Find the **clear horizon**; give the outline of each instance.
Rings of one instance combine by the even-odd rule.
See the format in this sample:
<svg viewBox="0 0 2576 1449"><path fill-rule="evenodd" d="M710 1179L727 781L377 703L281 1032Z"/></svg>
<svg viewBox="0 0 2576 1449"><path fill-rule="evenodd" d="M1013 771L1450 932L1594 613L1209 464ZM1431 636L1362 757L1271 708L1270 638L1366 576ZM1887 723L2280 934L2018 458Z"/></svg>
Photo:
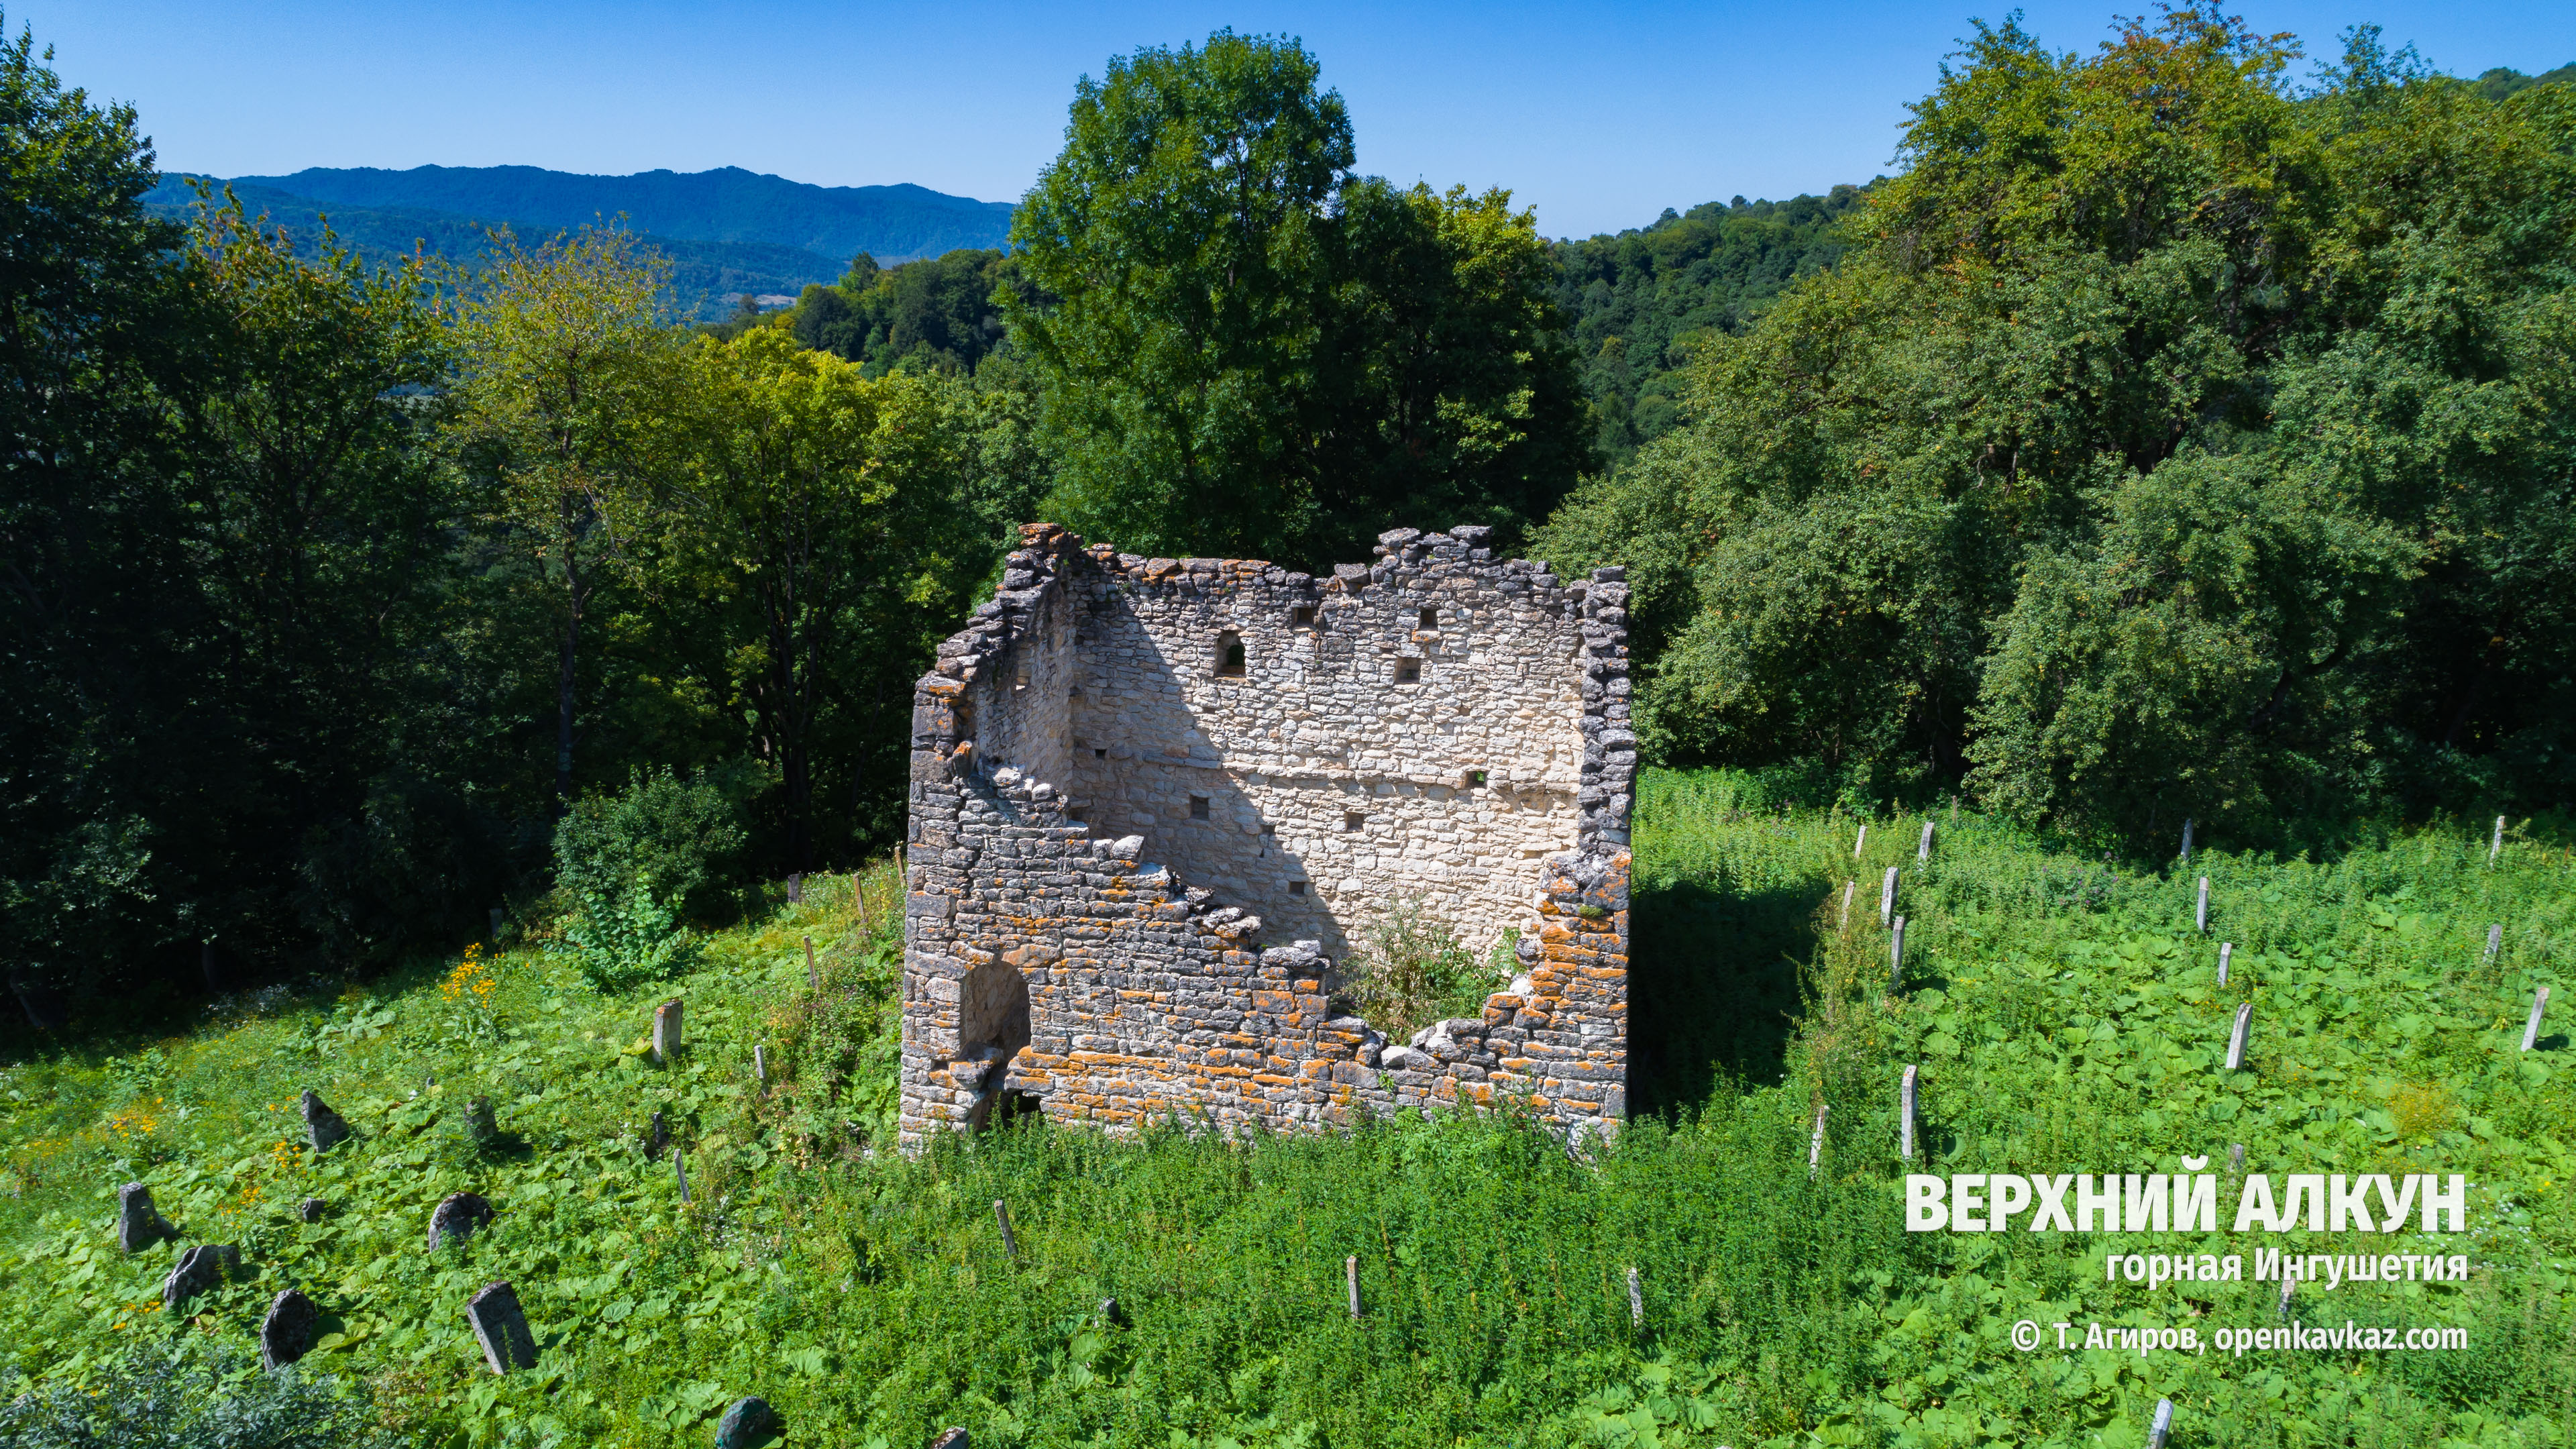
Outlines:
<svg viewBox="0 0 2576 1449"><path fill-rule="evenodd" d="M1351 107L1362 171L1400 181L1509 187L1551 237L1616 232L1705 201L1817 192L1891 171L1905 107L1937 84L1940 63L1985 8L1859 4L1832 9L1655 3L1602 11L1564 4L1262 5L994 6L975 27L917 9L772 0L722 9L662 3L615 7L589 0L540 7L476 0L439 10L355 10L302 0L237 11L154 0L34 0L4 10L11 33L29 26L67 83L136 107L165 169L226 176L286 174L311 167L528 166L598 175L739 168L823 186L914 185L983 200L1016 201L1058 148L1075 79L1142 45L1196 42L1218 27L1301 37ZM2378 23L2390 48L2413 43L2434 68L2468 77L2499 65L2537 74L2576 59L2576 8L2525 3L2348 7L2289 0L2239 9L2254 30L2297 33L2313 62L2338 55L2347 24ZM2025 5L2024 25L2053 50L2091 50L2120 6Z"/></svg>

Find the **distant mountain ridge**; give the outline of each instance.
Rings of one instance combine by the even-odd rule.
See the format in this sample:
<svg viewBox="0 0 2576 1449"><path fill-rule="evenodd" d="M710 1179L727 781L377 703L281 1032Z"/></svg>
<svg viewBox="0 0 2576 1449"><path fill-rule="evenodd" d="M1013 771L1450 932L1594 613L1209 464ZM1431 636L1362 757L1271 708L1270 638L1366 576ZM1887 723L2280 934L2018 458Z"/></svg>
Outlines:
<svg viewBox="0 0 2576 1449"><path fill-rule="evenodd" d="M679 240L754 244L812 252L842 265L862 250L885 262L1004 244L1013 206L945 194L915 185L824 187L731 167L695 173L655 170L627 176L592 176L525 166L473 167L424 166L408 170L312 168L287 175L238 177L233 180L340 207L411 208L512 222L524 230L575 227L622 214L634 230Z"/></svg>

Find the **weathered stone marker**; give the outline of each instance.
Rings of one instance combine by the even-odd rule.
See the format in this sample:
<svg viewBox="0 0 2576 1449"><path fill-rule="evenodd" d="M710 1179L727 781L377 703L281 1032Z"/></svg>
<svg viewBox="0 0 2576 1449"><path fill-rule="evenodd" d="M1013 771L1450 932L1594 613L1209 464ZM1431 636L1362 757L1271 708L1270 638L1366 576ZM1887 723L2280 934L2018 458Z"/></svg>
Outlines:
<svg viewBox="0 0 2576 1449"><path fill-rule="evenodd" d="M2174 1410L2170 1399L2160 1399L2154 1412L2148 1439L2148 1449L2164 1449L2170 1431Z"/></svg>
<svg viewBox="0 0 2576 1449"><path fill-rule="evenodd" d="M992 1205L998 1223L1007 1255L1016 1260L1017 1249L1015 1236L1005 1202L997 1198Z"/></svg>
<svg viewBox="0 0 2576 1449"><path fill-rule="evenodd" d="M2501 938L2501 923L2495 923L2490 926L2483 958L2483 962L2492 963L2500 950Z"/></svg>
<svg viewBox="0 0 2576 1449"><path fill-rule="evenodd" d="M465 1314L494 1374L504 1376L516 1369L533 1369L537 1362L537 1348L523 1310L510 1282L492 1283L469 1299Z"/></svg>
<svg viewBox="0 0 2576 1449"><path fill-rule="evenodd" d="M765 1054L763 1045L755 1045L755 1077L758 1090L765 1095L766 1086Z"/></svg>
<svg viewBox="0 0 2576 1449"><path fill-rule="evenodd" d="M1924 823L1918 848L1918 861L1928 861L1934 835L1934 822L1928 819Z"/></svg>
<svg viewBox="0 0 2576 1449"><path fill-rule="evenodd" d="M345 1120L313 1091L308 1089L302 1093L299 1102L300 1110L308 1132L308 1140L312 1150L319 1155L351 1136L351 1130Z"/></svg>
<svg viewBox="0 0 2576 1449"><path fill-rule="evenodd" d="M327 1212L326 1201L317 1197L307 1197L300 1202L298 1211L301 1220L307 1223L320 1222Z"/></svg>
<svg viewBox="0 0 2576 1449"><path fill-rule="evenodd" d="M1351 1318L1358 1319L1361 1315L1361 1304L1356 1255L1346 1256L1345 1267L1348 1311Z"/></svg>
<svg viewBox="0 0 2576 1449"><path fill-rule="evenodd" d="M1856 889L1856 879L1847 881L1841 904L1840 925L1847 928L1851 902Z"/></svg>
<svg viewBox="0 0 2576 1449"><path fill-rule="evenodd" d="M1889 920L1893 913L1898 883L1898 868L1891 866L1886 870L1883 880L1880 910L1882 922Z"/></svg>
<svg viewBox="0 0 2576 1449"><path fill-rule="evenodd" d="M299 1360L311 1350L320 1315L318 1306L301 1291L291 1288L280 1291L273 1300L259 1330L262 1366L270 1371Z"/></svg>
<svg viewBox="0 0 2576 1449"><path fill-rule="evenodd" d="M2232 952L2232 943L2222 943L2217 972L2217 984L2223 988L2228 982Z"/></svg>
<svg viewBox="0 0 2576 1449"><path fill-rule="evenodd" d="M496 1144L499 1134L495 1109L489 1097L479 1095L469 1098L465 1106L462 1130L466 1143L478 1152L488 1150Z"/></svg>
<svg viewBox="0 0 2576 1449"><path fill-rule="evenodd" d="M1809 1166L1811 1180L1816 1176L1820 1163L1822 1145L1825 1139L1826 1122L1829 1106L1820 1102L1817 1107L1811 1137Z"/></svg>
<svg viewBox="0 0 2576 1449"><path fill-rule="evenodd" d="M2546 1006L2550 993L2550 987L2542 986L2536 989L2521 1048L2525 1053L2534 1050L2543 1021Z"/></svg>
<svg viewBox="0 0 2576 1449"><path fill-rule="evenodd" d="M681 999L673 998L657 1008L654 1014L652 1030L652 1053L656 1064L668 1065L682 1047L683 1021L683 1005Z"/></svg>
<svg viewBox="0 0 2576 1449"><path fill-rule="evenodd" d="M1097 1314L1104 1326L1113 1327L1126 1327L1129 1321L1115 1295L1103 1300L1097 1310Z"/></svg>
<svg viewBox="0 0 2576 1449"><path fill-rule="evenodd" d="M2240 1177L2244 1171L2245 1144L2240 1142L2232 1144L2229 1156L2229 1172Z"/></svg>
<svg viewBox="0 0 2576 1449"><path fill-rule="evenodd" d="M2289 1315L2292 1298L2296 1280L2284 1275L2276 1309L2276 1316L2285 1318Z"/></svg>
<svg viewBox="0 0 2576 1449"><path fill-rule="evenodd" d="M1861 857L1868 832L1868 826L1864 824L1859 827L1856 838L1854 850L1855 861Z"/></svg>
<svg viewBox="0 0 2576 1449"><path fill-rule="evenodd" d="M464 1239L488 1225L494 1216L494 1210L485 1198L470 1192L459 1192L446 1197L432 1211L427 1232L427 1244L431 1252Z"/></svg>
<svg viewBox="0 0 2576 1449"><path fill-rule="evenodd" d="M648 1128L644 1138L644 1145L649 1160L658 1160L669 1144L669 1132L664 1112L657 1108L651 1115Z"/></svg>
<svg viewBox="0 0 2576 1449"><path fill-rule="evenodd" d="M2196 932L2206 934L2208 926L2209 892L2209 878L2205 874L2199 878L2196 914Z"/></svg>
<svg viewBox="0 0 2576 1449"><path fill-rule="evenodd" d="M2182 826L2181 839L2180 860L2187 865L2192 852L2194 824L2193 819L2187 816Z"/></svg>
<svg viewBox="0 0 2576 1449"><path fill-rule="evenodd" d="M2252 1009L2252 1002L2241 1004L2236 1014L2226 1060L2226 1071L2237 1071L2242 1069Z"/></svg>
<svg viewBox="0 0 2576 1449"><path fill-rule="evenodd" d="M809 934L802 937L810 988L819 993L821 986L812 940Z"/></svg>
<svg viewBox="0 0 2576 1449"><path fill-rule="evenodd" d="M715 1435L716 1449L747 1449L780 1432L782 1426L779 1416L766 1401L755 1395L737 1400L723 1415Z"/></svg>
<svg viewBox="0 0 2576 1449"><path fill-rule="evenodd" d="M682 1153L674 1151L672 1157L679 1200L682 1206L687 1207L692 1203Z"/></svg>
<svg viewBox="0 0 2576 1449"><path fill-rule="evenodd" d="M175 1315L181 1311L186 1302L197 1294L220 1285L224 1278L240 1270L241 1256L239 1248L231 1245L200 1245L186 1250L165 1280L162 1296L165 1310Z"/></svg>
<svg viewBox="0 0 2576 1449"><path fill-rule="evenodd" d="M1902 969L1905 917L1899 916L1894 919L1891 940L1891 972L1890 991L1902 990Z"/></svg>
<svg viewBox="0 0 2576 1449"><path fill-rule="evenodd" d="M176 1230L157 1212L148 1187L138 1182L130 1182L119 1188L118 1242L121 1251L130 1254L155 1245L166 1238L176 1236Z"/></svg>
<svg viewBox="0 0 2576 1449"><path fill-rule="evenodd" d="M1916 1109L1918 1074L1918 1065L1909 1065L1904 1070L1900 1087L1900 1158L1909 1160L1914 1156L1916 1127Z"/></svg>
<svg viewBox="0 0 2576 1449"><path fill-rule="evenodd" d="M786 879L786 898L789 904L802 904L802 872L792 872Z"/></svg>
<svg viewBox="0 0 2576 1449"><path fill-rule="evenodd" d="M2491 864L2499 858L2506 819L2503 814L2495 818L2489 859Z"/></svg>
<svg viewBox="0 0 2576 1449"><path fill-rule="evenodd" d="M933 1442L929 1449L971 1449L968 1431L961 1427L951 1427L943 1432L938 1439Z"/></svg>
<svg viewBox="0 0 2576 1449"><path fill-rule="evenodd" d="M1633 1330L1642 1327L1644 1309L1639 1271L1635 1266L1629 1266L1626 1271L1627 1288Z"/></svg>

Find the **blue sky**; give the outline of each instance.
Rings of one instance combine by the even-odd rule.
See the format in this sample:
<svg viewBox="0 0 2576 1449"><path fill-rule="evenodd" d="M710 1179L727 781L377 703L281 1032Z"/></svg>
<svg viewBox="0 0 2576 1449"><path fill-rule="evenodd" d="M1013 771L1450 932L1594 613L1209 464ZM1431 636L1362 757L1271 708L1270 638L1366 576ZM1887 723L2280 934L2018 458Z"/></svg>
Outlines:
<svg viewBox="0 0 2576 1449"><path fill-rule="evenodd" d="M1014 200L1058 147L1074 78L1139 45L1192 41L1221 26L1303 37L1352 108L1363 170L1402 180L1510 186L1552 236L1642 225L1664 208L1735 195L1782 197L1888 171L1904 104L1928 90L1971 15L1999 18L2003 7L1949 4L1098 4L664 3L281 0L245 5L166 0L21 0L4 11L11 31L30 24L68 82L137 106L166 168L241 176L324 166L523 163L598 174L735 165L829 186L910 182L985 199ZM2282 1L2237 7L2256 29L2299 33L2312 56L2334 55L2344 26L2367 20L2453 74L2502 65L2538 72L2576 59L2576 5ZM2025 25L2058 49L2092 49L2116 10L2147 10L2145 0L2027 5Z"/></svg>

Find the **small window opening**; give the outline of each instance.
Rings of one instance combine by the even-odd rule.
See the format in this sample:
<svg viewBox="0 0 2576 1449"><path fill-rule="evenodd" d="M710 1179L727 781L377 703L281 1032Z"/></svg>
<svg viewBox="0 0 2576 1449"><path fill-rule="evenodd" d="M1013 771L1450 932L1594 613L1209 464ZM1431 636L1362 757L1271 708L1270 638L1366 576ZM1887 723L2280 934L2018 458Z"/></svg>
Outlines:
<svg viewBox="0 0 2576 1449"><path fill-rule="evenodd" d="M1412 658L1406 658L1397 660L1395 682L1402 684L1419 682L1421 675L1421 660Z"/></svg>
<svg viewBox="0 0 2576 1449"><path fill-rule="evenodd" d="M1469 770L1467 774L1467 784L1472 787L1482 787L1487 784L1488 776L1485 770Z"/></svg>
<svg viewBox="0 0 2576 1449"><path fill-rule="evenodd" d="M1418 628L1425 630L1437 630L1439 626L1439 617L1437 608L1426 608L1419 610Z"/></svg>
<svg viewBox="0 0 2576 1449"><path fill-rule="evenodd" d="M1221 677L1243 677L1246 673L1246 654L1245 647L1239 635L1230 630L1219 635L1217 647L1217 674Z"/></svg>
<svg viewBox="0 0 2576 1449"><path fill-rule="evenodd" d="M955 737L961 741L971 739L974 733L974 715L972 702L962 698L955 701L952 707Z"/></svg>
<svg viewBox="0 0 2576 1449"><path fill-rule="evenodd" d="M1095 747L1092 752L1096 758L1105 759L1108 753L1105 747Z"/></svg>
<svg viewBox="0 0 2576 1449"><path fill-rule="evenodd" d="M1365 823L1366 816L1357 812L1346 812L1343 818L1343 831L1348 832L1355 832L1361 830Z"/></svg>
<svg viewBox="0 0 2576 1449"><path fill-rule="evenodd" d="M1300 880L1288 882L1288 891L1293 896L1304 896L1307 892L1308 882Z"/></svg>
<svg viewBox="0 0 2576 1449"><path fill-rule="evenodd" d="M1197 820L1206 820L1211 818L1211 802L1209 797L1193 795L1190 799L1190 818Z"/></svg>
<svg viewBox="0 0 2576 1449"><path fill-rule="evenodd" d="M1274 835L1277 833L1275 824L1264 823L1261 827L1261 833L1265 835Z"/></svg>
<svg viewBox="0 0 2576 1449"><path fill-rule="evenodd" d="M1312 606L1299 606L1293 609L1292 618L1293 625L1297 627L1312 627L1316 624L1317 610Z"/></svg>

